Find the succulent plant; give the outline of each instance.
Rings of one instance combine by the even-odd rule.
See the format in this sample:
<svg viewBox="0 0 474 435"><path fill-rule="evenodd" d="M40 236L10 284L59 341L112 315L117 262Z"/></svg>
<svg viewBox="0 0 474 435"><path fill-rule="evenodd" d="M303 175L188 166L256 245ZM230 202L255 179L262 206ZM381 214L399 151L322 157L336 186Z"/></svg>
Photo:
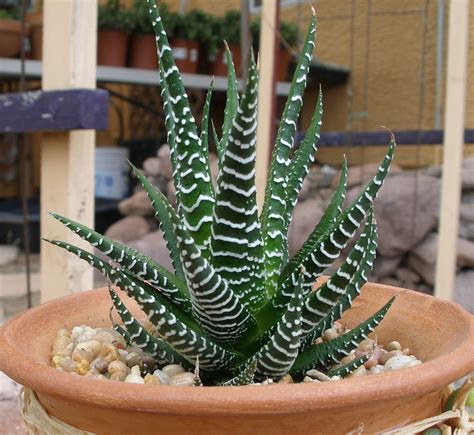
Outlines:
<svg viewBox="0 0 474 435"><path fill-rule="evenodd" d="M379 324L394 301L389 301L367 320L335 339L322 342L316 339L337 320L359 294L375 259L377 236L372 206L393 158L395 142L392 134L387 153L374 177L355 200L343 211L348 166L343 162L340 180L324 215L300 250L290 259L288 253L287 232L298 195L315 154L323 113L321 91L310 125L302 142L294 149L294 138L309 66L314 48L316 17L312 17L292 83L275 142L268 178L263 209L259 215L256 199L255 172L258 71L251 55L246 87L240 97L230 51L226 52L228 67L228 90L221 137L214 131L220 167L216 188L211 181L208 155L209 133L209 110L212 93L212 84L207 95L203 120L199 131L190 110L188 99L173 58L157 7L149 0L160 60L159 73L177 197L177 210L173 209L162 194L134 167L134 172L143 185L153 206L168 247L174 269L174 274L133 249L115 242L89 228L57 214L53 216L110 258L109 262L79 248L60 241L49 241L73 253L104 273L108 279L136 301L154 326L154 331L148 330L134 318L117 290L109 288L113 304L123 323L115 327L129 341L155 357L159 364L178 363L190 369L198 364L202 380L207 385L240 385L267 378L277 379L288 373L300 379L307 370L314 368L343 377L367 361L366 355L344 365L331 369ZM331 277L316 289L312 289L314 282L333 263L364 221L365 229L347 258Z"/></svg>

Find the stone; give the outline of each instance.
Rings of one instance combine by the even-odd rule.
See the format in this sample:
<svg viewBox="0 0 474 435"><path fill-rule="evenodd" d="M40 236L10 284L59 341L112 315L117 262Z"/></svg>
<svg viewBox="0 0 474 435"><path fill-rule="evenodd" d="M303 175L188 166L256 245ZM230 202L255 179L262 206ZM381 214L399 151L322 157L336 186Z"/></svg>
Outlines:
<svg viewBox="0 0 474 435"><path fill-rule="evenodd" d="M145 191L137 191L130 197L121 201L118 206L120 213L126 216L130 215L149 216L154 214L154 211Z"/></svg>
<svg viewBox="0 0 474 435"><path fill-rule="evenodd" d="M13 262L17 259L19 254L19 250L18 246L14 245L0 245L0 266L3 266L9 263Z"/></svg>
<svg viewBox="0 0 474 435"><path fill-rule="evenodd" d="M462 167L462 190L473 190L474 188L474 157L470 157L465 159L464 159Z"/></svg>
<svg viewBox="0 0 474 435"><path fill-rule="evenodd" d="M138 239L142 237L150 232L150 224L143 216L131 215L123 218L111 225L106 231L104 235L113 240L125 243Z"/></svg>
<svg viewBox="0 0 474 435"><path fill-rule="evenodd" d="M396 355L386 361L384 365L387 370L395 370L412 367L418 365L423 363L411 355L409 356L404 355Z"/></svg>
<svg viewBox="0 0 474 435"><path fill-rule="evenodd" d="M165 143L161 145L157 152L157 157L159 157L161 159L166 159L170 160L170 148L168 144L166 143Z"/></svg>
<svg viewBox="0 0 474 435"><path fill-rule="evenodd" d="M158 230L147 234L142 238L127 243L127 245L138 250L158 263L170 271L173 270L171 261L166 243L163 237L161 230Z"/></svg>
<svg viewBox="0 0 474 435"><path fill-rule="evenodd" d="M378 281L382 279L387 278L395 274L402 260L402 256L391 257L387 257L382 255L377 255L377 256L374 262L374 267L371 275L374 280Z"/></svg>
<svg viewBox="0 0 474 435"><path fill-rule="evenodd" d="M316 225L320 220L324 213L321 202L316 199L312 199L297 204L293 211L293 215L289 230L289 250L290 256L294 255L307 239Z"/></svg>
<svg viewBox="0 0 474 435"><path fill-rule="evenodd" d="M170 180L167 185L166 191L166 195L169 202L173 207L176 207L176 191L173 180Z"/></svg>
<svg viewBox="0 0 474 435"><path fill-rule="evenodd" d="M458 238L457 255L457 265L462 268L465 267L470 268L474 268L474 242L463 238Z"/></svg>
<svg viewBox="0 0 474 435"><path fill-rule="evenodd" d="M11 400L17 402L18 394L22 386L20 385L5 375L4 373L0 372L0 402Z"/></svg>
<svg viewBox="0 0 474 435"><path fill-rule="evenodd" d="M457 275L455 280L454 297L454 301L458 303L463 306L470 312L474 315L474 270L465 270L467 271L462 271Z"/></svg>
<svg viewBox="0 0 474 435"><path fill-rule="evenodd" d="M420 242L437 226L440 198L440 179L415 172L404 172L391 176L386 179L378 197L375 202L375 213L378 226L378 251L382 256L393 257L403 255ZM347 205L360 194L360 187L349 189L346 200Z"/></svg>
<svg viewBox="0 0 474 435"><path fill-rule="evenodd" d="M219 163L217 155L210 153L209 156L209 160L210 168L211 178L215 186L219 173Z"/></svg>
<svg viewBox="0 0 474 435"><path fill-rule="evenodd" d="M373 162L358 166L351 166L348 171L347 184L347 189L364 184L371 180L377 172L379 165L377 162ZM402 168L393 162L390 167L389 179L391 175L397 174L402 172ZM339 171L338 177L335 177L332 183L332 187L335 188L339 180L341 172Z"/></svg>
<svg viewBox="0 0 474 435"><path fill-rule="evenodd" d="M437 253L438 239L439 237L437 233L432 233L416 247L409 257L409 266L420 275L427 284L433 285L435 280L435 274ZM463 267L474 267L474 242L460 238L458 239L457 262L458 266Z"/></svg>
<svg viewBox="0 0 474 435"><path fill-rule="evenodd" d="M152 157L145 159L143 162L143 169L147 175L156 177L162 174L162 170L161 159L157 157Z"/></svg>
<svg viewBox="0 0 474 435"><path fill-rule="evenodd" d="M159 149L157 153L157 157L159 158L160 162L160 174L169 181L172 177L172 173L173 173L170 156L170 149L168 144L163 144Z"/></svg>
<svg viewBox="0 0 474 435"><path fill-rule="evenodd" d="M396 273L396 277L405 284L412 285L416 284L420 282L420 276L414 271L413 270L406 267L401 267L397 269Z"/></svg>
<svg viewBox="0 0 474 435"><path fill-rule="evenodd" d="M195 375L192 373L187 372L183 372L174 375L171 378L169 385L178 386L193 386L195 382Z"/></svg>
<svg viewBox="0 0 474 435"><path fill-rule="evenodd" d="M171 364L164 366L161 370L163 373L172 378L174 376L185 372L184 368L180 365L176 364Z"/></svg>

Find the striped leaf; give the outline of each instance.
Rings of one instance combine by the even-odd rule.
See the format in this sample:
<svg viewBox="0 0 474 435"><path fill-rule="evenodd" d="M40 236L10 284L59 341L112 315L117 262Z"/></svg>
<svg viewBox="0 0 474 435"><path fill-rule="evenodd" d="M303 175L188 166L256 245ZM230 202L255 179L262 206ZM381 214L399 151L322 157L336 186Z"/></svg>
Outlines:
<svg viewBox="0 0 474 435"><path fill-rule="evenodd" d="M254 318L229 286L202 255L192 238L183 226L179 225L176 230L181 252L186 278L191 296L194 317L196 318L210 337L225 344L231 344L237 342L247 333L255 329L256 325Z"/></svg>
<svg viewBox="0 0 474 435"><path fill-rule="evenodd" d="M364 354L350 362L339 367L330 370L325 374L329 377L337 376L343 378L347 376L362 366L368 361L371 356L371 352Z"/></svg>
<svg viewBox="0 0 474 435"><path fill-rule="evenodd" d="M228 283L244 305L254 312L265 302L265 293L263 244L256 200L255 173L256 139L256 111L258 84L258 79L255 62L251 56L245 93L242 98L229 135L227 147L217 183L211 241L211 250L212 262L217 273Z"/></svg>
<svg viewBox="0 0 474 435"><path fill-rule="evenodd" d="M203 145L198 135L196 126L178 69L175 64L159 12L154 0L147 0L150 7L152 22L156 37L158 57L162 66L163 76L167 86L171 111L175 120L175 135L176 169L179 179L179 195L176 197L183 209L182 217L184 224L196 242L204 256L208 257L208 250L210 239L210 231L212 219L212 210L214 202L212 185L209 173L209 162L207 149ZM192 208L195 204L199 204L200 213L193 213L186 210Z"/></svg>
<svg viewBox="0 0 474 435"><path fill-rule="evenodd" d="M201 123L201 127L200 138L203 146L207 151L209 148L209 128L210 108L213 90L213 79L212 79L206 95L205 103L203 109L203 114Z"/></svg>
<svg viewBox="0 0 474 435"><path fill-rule="evenodd" d="M145 190L153 208L165 240L176 276L182 281L185 280L176 236L174 228L179 222L178 218L175 211L161 191L153 186L148 180L134 165L130 163L134 173L141 183Z"/></svg>
<svg viewBox="0 0 474 435"><path fill-rule="evenodd" d="M163 111L165 115L165 125L167 133L167 139L170 150L170 161L171 161L173 181L176 188L176 197L178 198L181 186L179 175L177 171L176 132L177 130L175 120L175 116L171 106L168 85L165 79L165 74L162 63L159 64L159 72L161 95L163 106ZM179 198L176 202L180 205Z"/></svg>
<svg viewBox="0 0 474 435"><path fill-rule="evenodd" d="M266 345L257 353L257 369L256 374L259 379L264 377L275 378L281 377L285 375L293 364L297 356L300 343L301 331L301 323L302 305L304 300L303 285L303 274L301 273L295 293L289 303L286 311L282 318L278 323L272 336Z"/></svg>
<svg viewBox="0 0 474 435"><path fill-rule="evenodd" d="M44 239L45 241L62 248L75 255L79 258L87 262L102 273L114 284L126 291L130 289L143 289L157 299L159 303L175 314L180 320L193 329L201 332L199 325L195 322L193 318L179 308L163 294L145 282L142 281L125 270L121 269L121 273L117 275L117 269L113 267L96 256L78 247L61 241Z"/></svg>
<svg viewBox="0 0 474 435"><path fill-rule="evenodd" d="M305 301L302 317L303 333L303 338L309 334L314 335L320 333L320 328L326 326L326 322L319 323L332 313L338 310L341 305L341 301L347 297L351 302L354 295L348 292L357 281L366 282L368 273L372 268L376 253L376 242L377 238L375 221L371 213L365 231L361 236L344 263L335 272L317 291L309 293ZM320 334L313 338L320 337Z"/></svg>
<svg viewBox="0 0 474 435"><path fill-rule="evenodd" d="M368 184L362 192L344 212L337 219L334 226L327 231L318 241L315 249L304 258L301 263L306 269L304 286L306 291L309 291L313 282L338 258L342 250L353 236L368 212L372 208L373 203L389 169L390 164L393 158L395 144L393 134L392 136L388 152L381 164L375 176ZM275 307L284 307L287 302L291 297L296 281L298 273L297 267L282 283L279 288L279 292L275 296L272 301Z"/></svg>
<svg viewBox="0 0 474 435"><path fill-rule="evenodd" d="M220 370L227 369L239 362L240 357L236 354L226 350L217 344L190 328L177 317L172 310L168 309L165 305L160 303L156 297L145 290L142 286L138 286L133 282L119 269L113 269L112 276L117 276L114 280L121 289L135 299L141 309L143 310L155 327L158 335L165 341L177 352L194 365L198 359L200 367L206 370Z"/></svg>
<svg viewBox="0 0 474 435"><path fill-rule="evenodd" d="M300 59L294 75L278 132L273 152L266 189L262 215L262 223L265 251L266 287L269 294L275 293L279 275L285 257L284 250L287 245L286 212L286 200L288 184L288 172L291 163L290 154L292 148L297 127L296 123L302 106L304 90L314 48L314 40L316 28L316 18L313 14L308 30Z"/></svg>
<svg viewBox="0 0 474 435"><path fill-rule="evenodd" d="M72 231L122 266L136 275L141 279L146 281L158 289L177 305L186 312L191 312L191 304L185 283L181 281L170 272L163 267L134 249L115 242L87 227L57 214L50 213L52 216L62 223Z"/></svg>
<svg viewBox="0 0 474 435"><path fill-rule="evenodd" d="M310 166L314 161L317 146L320 136L320 130L322 122L323 109L322 100L322 90L320 86L317 104L309 127L304 138L295 153L290 166L286 202L286 228L290 226L292 212L297 202L299 194L304 182L304 180L309 171Z"/></svg>
<svg viewBox="0 0 474 435"><path fill-rule="evenodd" d="M321 240L321 237L334 227L337 218L341 213L341 208L345 198L347 182L347 162L344 156L341 171L341 173L337 187L332 197L329 205L326 209L319 223L317 224L307 240L285 267L281 275L280 283L284 282L295 268L312 252Z"/></svg>
<svg viewBox="0 0 474 435"><path fill-rule="evenodd" d="M253 384L256 370L257 366L257 362L256 358L251 358L248 362L244 363L243 368L239 369L239 373L237 375L226 381L220 382L217 384L220 386L231 386L246 385Z"/></svg>
<svg viewBox="0 0 474 435"><path fill-rule="evenodd" d="M299 354L295 362L290 371L291 374L300 377L308 370L313 369L325 370L333 364L338 364L343 357L348 355L353 350L357 348L358 344L368 336L383 319L391 305L392 305L396 297L392 297L382 308L368 319L348 332L330 341L316 344L308 348Z"/></svg>
<svg viewBox="0 0 474 435"><path fill-rule="evenodd" d="M134 318L116 292L109 285L109 293L114 306L122 321L130 337L131 342L141 349L155 358L160 365L173 364L180 364L187 369L194 367L164 341L148 333L144 327Z"/></svg>
<svg viewBox="0 0 474 435"><path fill-rule="evenodd" d="M231 52L226 42L225 45L225 50L226 62L228 70L227 85L226 106L224 112L224 121L222 127L222 136L218 145L216 144L218 150L219 162L219 167L222 166L223 157L226 151L228 145L228 141L239 104L239 98L236 74ZM253 52L251 52L251 57L253 61Z"/></svg>

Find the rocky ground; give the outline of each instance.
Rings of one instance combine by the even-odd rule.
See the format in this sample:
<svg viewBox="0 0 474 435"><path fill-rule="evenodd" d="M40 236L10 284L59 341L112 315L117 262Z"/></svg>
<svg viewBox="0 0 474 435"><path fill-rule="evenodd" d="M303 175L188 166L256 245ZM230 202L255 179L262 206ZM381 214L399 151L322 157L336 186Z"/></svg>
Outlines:
<svg viewBox="0 0 474 435"><path fill-rule="evenodd" d="M441 181L441 167L433 167L415 171L406 171L393 163L390 173L376 202L375 211L379 232L377 260L369 280L417 290L429 294L433 292L438 235L437 231L439 216ZM106 235L136 248L171 269L171 264L162 234L158 229L149 200L141 187L137 186L133 195L120 203L119 208L124 217L109 228ZM290 254L294 254L306 239L322 215L338 181L339 171L334 167L313 165L300 194L299 202L295 208L289 234ZM474 157L464 160L462 175L462 197L458 244L456 288L455 300L474 313L474 299L472 295L474 279ZM171 203L175 204L175 192L171 177L172 171L169 159L169 147L163 146L156 157L148 158L143 165L143 172L167 196ZM356 197L365 183L371 178L377 169L376 162L350 168L346 204ZM217 158L213 155L211 159L211 170L214 180L217 175ZM350 246L344 251L349 252Z"/></svg>

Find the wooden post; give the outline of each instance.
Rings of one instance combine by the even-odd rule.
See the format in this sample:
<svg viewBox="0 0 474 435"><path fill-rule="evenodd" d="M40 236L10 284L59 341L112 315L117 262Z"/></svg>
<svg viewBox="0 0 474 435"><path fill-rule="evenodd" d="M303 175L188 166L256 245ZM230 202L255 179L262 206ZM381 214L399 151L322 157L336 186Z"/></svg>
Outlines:
<svg viewBox="0 0 474 435"><path fill-rule="evenodd" d="M41 158L41 233L42 237L67 241L84 246L87 246L46 213L51 210L92 227L94 222L94 164L95 130L75 130L67 132L52 132L43 134ZM44 0L43 53L43 67L42 86L43 90L79 88L95 88L96 82L97 0ZM45 301L74 292L93 288L93 273L90 266L57 248L42 241L41 252L41 300Z"/></svg>
<svg viewBox="0 0 474 435"><path fill-rule="evenodd" d="M273 0L262 0L260 40L259 71L258 110L257 127L256 183L257 191L257 203L260 209L262 209L265 192L265 188L274 129L275 103L275 61L277 46L276 31L279 27L278 23L279 13L278 2Z"/></svg>
<svg viewBox="0 0 474 435"><path fill-rule="evenodd" d="M451 0L449 14L448 54L447 61L447 82L445 116L445 127L443 151L443 167L439 235L435 287L435 295L451 301L453 295L456 269L456 263L461 187L461 174L464 140L464 124L467 71L469 0Z"/></svg>

